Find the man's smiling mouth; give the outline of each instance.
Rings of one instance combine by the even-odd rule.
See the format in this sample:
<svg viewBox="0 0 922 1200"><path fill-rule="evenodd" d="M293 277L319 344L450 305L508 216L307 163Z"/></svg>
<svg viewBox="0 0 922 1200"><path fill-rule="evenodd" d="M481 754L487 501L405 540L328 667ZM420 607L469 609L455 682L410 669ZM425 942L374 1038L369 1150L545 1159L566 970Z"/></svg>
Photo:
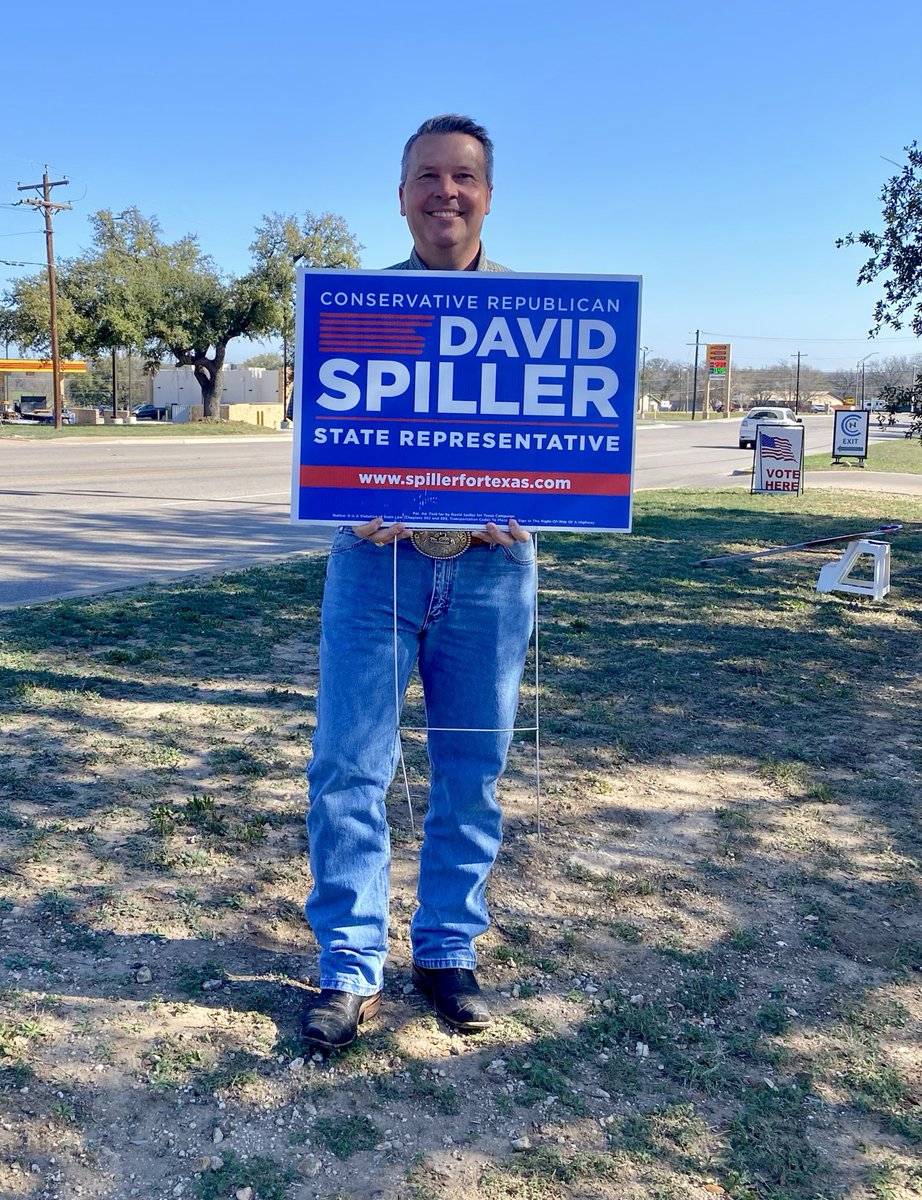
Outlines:
<svg viewBox="0 0 922 1200"><path fill-rule="evenodd" d="M459 217L463 214L456 210L432 210L428 214L435 217Z"/></svg>

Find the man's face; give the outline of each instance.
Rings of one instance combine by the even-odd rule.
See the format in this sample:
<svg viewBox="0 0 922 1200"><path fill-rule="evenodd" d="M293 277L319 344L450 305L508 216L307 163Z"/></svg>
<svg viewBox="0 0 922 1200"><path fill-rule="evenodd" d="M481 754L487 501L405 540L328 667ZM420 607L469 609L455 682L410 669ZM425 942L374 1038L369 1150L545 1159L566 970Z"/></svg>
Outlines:
<svg viewBox="0 0 922 1200"><path fill-rule="evenodd" d="M466 269L476 258L480 247L481 229L484 218L489 211L492 188L487 184L483 147L477 139L462 133L424 134L414 144L411 150L406 180L399 190L401 214L406 217L417 252L430 269Z"/></svg>

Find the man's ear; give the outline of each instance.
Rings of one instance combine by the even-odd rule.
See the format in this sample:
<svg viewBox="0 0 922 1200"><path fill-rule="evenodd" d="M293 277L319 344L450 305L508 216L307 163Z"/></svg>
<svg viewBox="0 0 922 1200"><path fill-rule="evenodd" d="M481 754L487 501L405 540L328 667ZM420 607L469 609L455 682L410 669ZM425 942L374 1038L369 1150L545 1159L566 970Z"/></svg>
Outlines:
<svg viewBox="0 0 922 1200"><path fill-rule="evenodd" d="M404 201L404 189L402 185L398 186L398 191L400 210L400 215L406 217L406 211Z"/></svg>
<svg viewBox="0 0 922 1200"><path fill-rule="evenodd" d="M490 212L492 197L493 189L492 184L488 190L488 197L485 209L485 215Z"/></svg>

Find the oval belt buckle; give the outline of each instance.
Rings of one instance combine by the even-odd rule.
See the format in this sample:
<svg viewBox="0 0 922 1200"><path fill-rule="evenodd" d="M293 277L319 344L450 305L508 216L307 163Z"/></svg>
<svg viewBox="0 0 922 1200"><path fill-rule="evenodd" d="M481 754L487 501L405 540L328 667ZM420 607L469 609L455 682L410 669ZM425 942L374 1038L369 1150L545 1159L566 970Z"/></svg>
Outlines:
<svg viewBox="0 0 922 1200"><path fill-rule="evenodd" d="M411 537L414 547L425 556L435 559L451 559L459 556L471 546L471 533L466 530L434 530L428 529L412 531Z"/></svg>

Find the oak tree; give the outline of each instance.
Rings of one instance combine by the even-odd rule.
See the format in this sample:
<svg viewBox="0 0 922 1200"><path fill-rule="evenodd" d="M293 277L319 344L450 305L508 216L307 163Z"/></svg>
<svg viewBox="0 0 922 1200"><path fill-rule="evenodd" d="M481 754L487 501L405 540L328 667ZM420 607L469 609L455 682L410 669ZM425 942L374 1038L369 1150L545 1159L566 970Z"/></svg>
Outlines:
<svg viewBox="0 0 922 1200"><path fill-rule="evenodd" d="M283 386L287 404L290 388L295 336L295 280L298 266L321 268L359 268L362 247L355 239L342 216L330 213L315 214L307 210L301 217L277 213L265 215L256 230L250 249L257 267L273 280L278 301L272 329L282 341Z"/></svg>
<svg viewBox="0 0 922 1200"><path fill-rule="evenodd" d="M908 162L884 184L881 193L883 232L864 231L858 234L850 233L836 242L837 246L862 245L872 252L860 270L857 281L861 285L882 277L884 294L874 307L872 335L877 334L884 324L898 330L907 322L917 336L922 336L922 150L915 141L905 148Z"/></svg>
<svg viewBox="0 0 922 1200"><path fill-rule="evenodd" d="M62 353L92 358L114 348L139 351L152 368L169 359L178 366L190 366L201 389L204 417L215 418L220 414L221 378L229 343L236 338L260 339L288 327L293 275L292 246L308 265L358 265L358 247L341 218L326 213L320 218L266 217L256 232L252 268L238 277L223 273L202 250L192 234L171 243L164 240L158 222L133 209L116 216L105 210L94 215L92 245L83 255L61 262L57 268L59 337ZM46 351L50 342L46 279L43 273L17 280L5 295L1 331L24 348Z"/></svg>

